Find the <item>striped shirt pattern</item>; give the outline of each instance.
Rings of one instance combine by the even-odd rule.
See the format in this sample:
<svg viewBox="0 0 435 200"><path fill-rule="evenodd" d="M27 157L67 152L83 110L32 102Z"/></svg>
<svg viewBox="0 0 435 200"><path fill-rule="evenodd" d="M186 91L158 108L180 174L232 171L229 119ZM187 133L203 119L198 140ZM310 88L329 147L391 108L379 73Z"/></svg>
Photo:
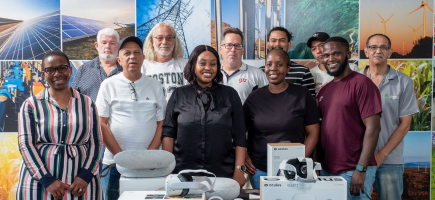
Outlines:
<svg viewBox="0 0 435 200"><path fill-rule="evenodd" d="M19 121L19 132L18 141L21 154L23 158L23 162L20 167L19 180L16 196L17 199L54 199L53 196L45 189L57 179L67 184L71 185L76 177L80 177L89 184L84 195L79 197L73 196L68 190L65 194L64 199L102 199L101 191L98 173L99 171L99 162L102 143L102 135L98 118L98 114L94 103L88 96L82 95L77 91L72 89L72 96L69 101L67 108L64 110L59 106L53 97L49 96L48 89L45 89L38 94L27 99L23 104L20 110Z"/></svg>
<svg viewBox="0 0 435 200"><path fill-rule="evenodd" d="M287 83L291 83L296 85L300 85L308 89L313 97L315 97L316 93L314 79L309 69L309 68L306 67L302 65L300 65L292 61L291 64L290 69L285 78Z"/></svg>

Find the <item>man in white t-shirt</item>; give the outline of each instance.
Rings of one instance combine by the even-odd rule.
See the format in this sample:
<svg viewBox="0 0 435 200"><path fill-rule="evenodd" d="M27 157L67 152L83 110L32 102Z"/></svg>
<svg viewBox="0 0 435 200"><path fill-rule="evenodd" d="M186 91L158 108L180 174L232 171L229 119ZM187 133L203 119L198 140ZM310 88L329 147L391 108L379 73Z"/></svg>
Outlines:
<svg viewBox="0 0 435 200"><path fill-rule="evenodd" d="M159 81L163 85L166 98L168 101L172 93L177 87L184 85L185 81L183 74L185 66L188 60L183 58L184 52L183 47L173 27L170 23L160 22L153 27L146 38L144 46L144 50L145 60L142 67L142 72L147 75Z"/></svg>
<svg viewBox="0 0 435 200"><path fill-rule="evenodd" d="M258 67L250 66L242 62L242 57L244 49L242 43L243 45L243 33L237 28L231 27L224 30L222 34L222 40L219 48L219 52L221 55L223 60L223 64L221 69L223 74L225 75L223 78L223 84L233 87L238 93L243 105L243 103L251 92L256 89L264 86L268 84L268 81L265 74Z"/></svg>
<svg viewBox="0 0 435 200"><path fill-rule="evenodd" d="M96 103L100 117L101 127L103 135L103 141L107 148L104 154L103 163L104 167L103 171L108 170L107 176L101 178L104 197L105 200L118 199L119 195L119 181L120 175L115 166L114 156L121 151L130 150L135 150L158 149L161 143L162 126L165 114L166 102L163 92L162 85L156 80L147 76L142 75L141 68L144 58L142 50L142 41L136 37L127 37L119 43L119 47L117 60L123 68L123 72L106 79L102 84L98 93Z"/></svg>
<svg viewBox="0 0 435 200"><path fill-rule="evenodd" d="M312 37L308 39L307 44L307 45L311 50L312 54L319 64L314 67L310 69L310 71L314 79L315 84L316 96L321 88L327 83L328 83L333 80L334 77L327 74L325 66L323 60L323 47L324 41L325 41L331 37L326 33L324 32L315 32ZM351 70L355 71L359 71L359 70L358 66L354 64L349 62L349 67L350 65Z"/></svg>

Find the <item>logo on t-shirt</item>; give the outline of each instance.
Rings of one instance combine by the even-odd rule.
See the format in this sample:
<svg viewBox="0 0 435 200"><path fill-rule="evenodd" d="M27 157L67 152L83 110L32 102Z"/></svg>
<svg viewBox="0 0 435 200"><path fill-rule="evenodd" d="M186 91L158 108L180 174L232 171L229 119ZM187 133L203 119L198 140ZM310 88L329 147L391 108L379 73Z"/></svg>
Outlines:
<svg viewBox="0 0 435 200"><path fill-rule="evenodd" d="M239 83L246 82L247 82L247 79L243 78L240 78L239 81Z"/></svg>
<svg viewBox="0 0 435 200"><path fill-rule="evenodd" d="M323 96L319 97L318 103L319 102L322 100Z"/></svg>
<svg viewBox="0 0 435 200"><path fill-rule="evenodd" d="M150 100L147 96L146 100Z"/></svg>

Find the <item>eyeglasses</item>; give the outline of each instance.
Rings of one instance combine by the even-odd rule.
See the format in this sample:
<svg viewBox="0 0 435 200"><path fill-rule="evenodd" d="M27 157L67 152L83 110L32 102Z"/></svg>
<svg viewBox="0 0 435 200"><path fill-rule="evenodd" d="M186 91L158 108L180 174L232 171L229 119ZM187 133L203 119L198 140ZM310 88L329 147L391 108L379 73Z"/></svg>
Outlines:
<svg viewBox="0 0 435 200"><path fill-rule="evenodd" d="M135 101L139 100L138 99L137 94L135 90L134 83L132 82L130 82L129 85L130 90L132 91L131 94L131 99Z"/></svg>
<svg viewBox="0 0 435 200"><path fill-rule="evenodd" d="M227 49L233 49L231 48L235 47L235 49L239 50L243 48L243 45L241 44L234 44L230 43L227 43L220 45L223 46Z"/></svg>
<svg viewBox="0 0 435 200"><path fill-rule="evenodd" d="M164 37L162 36L158 36L156 37L152 37L154 38L158 41L160 42L163 41L164 38L167 42L170 42L176 37L172 36L168 36Z"/></svg>
<svg viewBox="0 0 435 200"><path fill-rule="evenodd" d="M379 46L373 45L369 46L368 45L368 49L373 52L377 51L378 48L382 49L380 50L384 52L390 49L390 47L386 46L383 45L378 47Z"/></svg>
<svg viewBox="0 0 435 200"><path fill-rule="evenodd" d="M58 73L65 73L68 69L71 66L64 64L66 65L61 65L55 68L54 67L44 68L44 72L50 75L55 73L56 71L56 70L60 72Z"/></svg>

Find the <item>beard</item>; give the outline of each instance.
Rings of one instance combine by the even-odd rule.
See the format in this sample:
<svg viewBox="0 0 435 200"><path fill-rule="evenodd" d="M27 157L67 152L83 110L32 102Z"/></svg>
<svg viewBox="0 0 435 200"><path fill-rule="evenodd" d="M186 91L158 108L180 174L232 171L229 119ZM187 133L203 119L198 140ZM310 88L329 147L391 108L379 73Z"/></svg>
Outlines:
<svg viewBox="0 0 435 200"><path fill-rule="evenodd" d="M345 60L335 72L333 72L329 71L328 67L325 67L328 75L336 77L342 74L345 70L348 64L348 59L349 58L345 57Z"/></svg>
<svg viewBox="0 0 435 200"><path fill-rule="evenodd" d="M101 52L103 53L99 52L99 58L105 61L111 61L116 60L117 56L116 54L111 54L113 53L107 54L103 52Z"/></svg>
<svg viewBox="0 0 435 200"><path fill-rule="evenodd" d="M165 57L171 55L172 55L172 54L174 47L172 46L168 46L170 45L166 46L170 48L169 49L168 51L160 50L159 47L154 47L155 51L161 56Z"/></svg>

